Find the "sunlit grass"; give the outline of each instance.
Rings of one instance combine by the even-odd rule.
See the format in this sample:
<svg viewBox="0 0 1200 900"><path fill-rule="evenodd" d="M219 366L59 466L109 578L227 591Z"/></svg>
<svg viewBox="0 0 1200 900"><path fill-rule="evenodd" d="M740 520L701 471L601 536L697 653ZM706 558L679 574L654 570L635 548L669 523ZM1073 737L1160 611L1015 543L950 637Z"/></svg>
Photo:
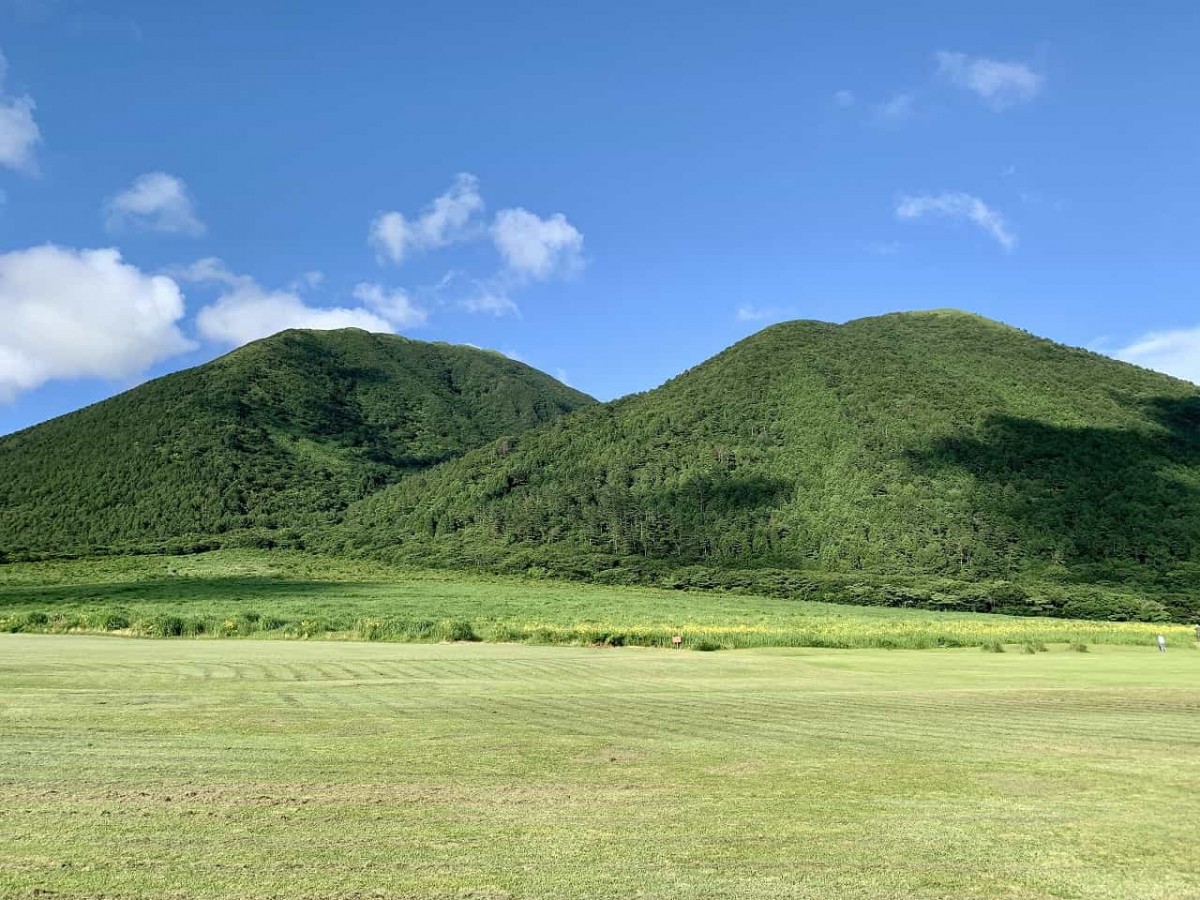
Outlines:
<svg viewBox="0 0 1200 900"><path fill-rule="evenodd" d="M406 644L319 641L123 640L85 636L0 635L0 898L240 900L466 900L857 898L1180 898L1200 896L1195 856L1195 798L1200 791L1200 653L1094 645L1089 652L1022 652L771 649L710 653L482 643Z"/></svg>
<svg viewBox="0 0 1200 900"><path fill-rule="evenodd" d="M792 647L928 649L993 645L1151 644L1160 632L1177 648L1194 645L1193 629L1182 625L1018 617L840 605L756 596L461 576L389 568L378 564L283 553L221 552L188 557L141 557L0 566L0 632L109 633L148 637L317 639L426 642L469 640L516 643L664 647L680 636L684 648L718 649Z"/></svg>

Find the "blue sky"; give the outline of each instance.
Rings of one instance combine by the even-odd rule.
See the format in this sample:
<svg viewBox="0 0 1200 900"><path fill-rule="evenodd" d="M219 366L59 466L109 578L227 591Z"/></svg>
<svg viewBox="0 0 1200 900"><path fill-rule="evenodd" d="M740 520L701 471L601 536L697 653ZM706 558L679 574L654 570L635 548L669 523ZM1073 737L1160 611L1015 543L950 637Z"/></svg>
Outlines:
<svg viewBox="0 0 1200 900"><path fill-rule="evenodd" d="M208 360L243 341L290 325L358 325L505 351L604 399L651 388L774 320L803 317L839 321L896 310L956 306L1200 381L1200 181L1196 178L1199 9L1193 4L1003 3L545 3L84 3L79 0L0 0L0 434L125 390L144 378Z"/></svg>

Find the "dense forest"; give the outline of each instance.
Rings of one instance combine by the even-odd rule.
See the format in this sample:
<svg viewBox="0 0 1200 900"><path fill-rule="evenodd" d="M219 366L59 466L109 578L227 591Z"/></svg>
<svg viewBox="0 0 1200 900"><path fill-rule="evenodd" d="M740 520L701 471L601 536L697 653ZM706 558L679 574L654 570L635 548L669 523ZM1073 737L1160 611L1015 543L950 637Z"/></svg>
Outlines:
<svg viewBox="0 0 1200 900"><path fill-rule="evenodd" d="M493 352L348 329L328 332L293 330L250 344L204 366L159 378L106 401L0 439L0 553L14 559L29 554L146 549L201 549L219 544L302 545L304 529L336 520L350 502L501 436L515 434L594 401L527 366Z"/></svg>
<svg viewBox="0 0 1200 900"><path fill-rule="evenodd" d="M325 546L340 552L367 552L402 559L610 578L702 566L704 581L722 580L721 571L773 570L826 573L835 578L928 576L962 583L1073 580L1180 591L1200 574L1200 389L1084 350L1067 348L977 316L948 311L891 315L838 325L800 321L769 327L654 391L582 410L515 438L504 439L371 496L349 508L343 525L325 538Z"/></svg>
<svg viewBox="0 0 1200 900"><path fill-rule="evenodd" d="M528 367L490 352L356 331L286 332L0 441L0 557L139 551L191 552L217 546L295 547L399 562L679 587L727 587L793 596L943 608L1140 618L1200 616L1192 588L1200 579L1200 388L962 312L892 314L839 325L799 320L766 329L652 391L601 405Z"/></svg>

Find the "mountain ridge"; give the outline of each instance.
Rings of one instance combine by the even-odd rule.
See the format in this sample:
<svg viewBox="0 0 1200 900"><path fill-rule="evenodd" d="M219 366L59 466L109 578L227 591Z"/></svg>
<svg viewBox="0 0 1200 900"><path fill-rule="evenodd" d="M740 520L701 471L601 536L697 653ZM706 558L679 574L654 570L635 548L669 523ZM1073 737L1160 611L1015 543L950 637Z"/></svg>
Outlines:
<svg viewBox="0 0 1200 900"><path fill-rule="evenodd" d="M1200 615L1189 588L1200 578L1200 387L956 309L862 317L841 324L802 319L768 326L655 388L601 404L502 354L360 331L286 332L0 441L0 552L15 558L41 554L202 550L218 546L279 546L379 557L408 564L699 587L721 586L848 601L1039 614L1156 618Z"/></svg>

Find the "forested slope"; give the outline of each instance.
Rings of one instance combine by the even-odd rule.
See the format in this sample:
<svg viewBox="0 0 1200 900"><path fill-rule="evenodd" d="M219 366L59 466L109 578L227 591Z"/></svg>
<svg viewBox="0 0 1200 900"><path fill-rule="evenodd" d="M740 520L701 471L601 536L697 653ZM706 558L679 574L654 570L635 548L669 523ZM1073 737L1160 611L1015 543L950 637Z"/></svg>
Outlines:
<svg viewBox="0 0 1200 900"><path fill-rule="evenodd" d="M0 439L0 551L9 555L212 544L214 537L224 543L299 543L302 530L337 518L347 504L400 479L500 437L515 434L593 401L538 371L493 352L348 329L326 332L293 330L250 344L206 365L159 378L106 401Z"/></svg>
<svg viewBox="0 0 1200 900"><path fill-rule="evenodd" d="M355 504L327 546L400 558L577 573L689 566L942 576L974 581L1043 578L1182 583L1200 573L1200 391L1195 386L1081 350L1068 348L973 315L944 311L889 315L840 325L803 321L771 326L651 392L580 411L514 439L482 448Z"/></svg>

